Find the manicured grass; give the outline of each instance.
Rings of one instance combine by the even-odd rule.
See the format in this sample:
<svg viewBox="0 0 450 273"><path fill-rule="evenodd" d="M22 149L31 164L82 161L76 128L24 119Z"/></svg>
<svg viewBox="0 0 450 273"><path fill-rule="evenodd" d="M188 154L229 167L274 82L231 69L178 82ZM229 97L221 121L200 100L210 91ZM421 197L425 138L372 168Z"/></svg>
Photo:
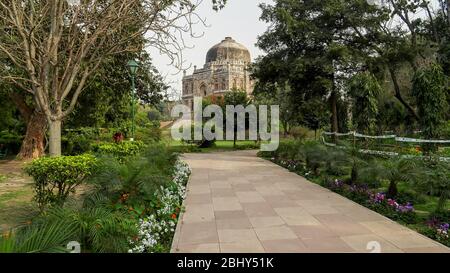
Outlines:
<svg viewBox="0 0 450 273"><path fill-rule="evenodd" d="M437 197L429 196L424 196L425 201L420 203L417 203L415 206L417 212L423 212L427 214L433 213L436 209L438 201L438 199ZM450 208L450 201L447 201L446 204L446 208Z"/></svg>
<svg viewBox="0 0 450 273"><path fill-rule="evenodd" d="M256 144L255 141L237 141L235 148L232 141L216 141L213 146L206 148L199 148L193 144L188 144L184 142L176 140L173 140L170 134L170 130L164 130L162 133L162 142L166 145L170 147L174 151L184 153L192 153L190 152L199 153L205 153L225 151L231 151L251 149L259 149L259 144Z"/></svg>
<svg viewBox="0 0 450 273"><path fill-rule="evenodd" d="M240 141L236 142L236 147L234 147L233 142L234 141L216 141L214 145L211 147L202 149L202 152L206 152L225 151L244 150L249 149L258 149L259 145L254 142L256 141Z"/></svg>
<svg viewBox="0 0 450 273"><path fill-rule="evenodd" d="M192 144L187 144L180 141L176 141L172 140L173 141L166 141L165 144L170 147L172 151L183 153L200 153L223 152L229 151L246 150L252 150L259 149L259 145L252 141L240 141L236 142L236 146L234 148L233 141L216 141L213 146L206 148L200 148L196 145Z"/></svg>

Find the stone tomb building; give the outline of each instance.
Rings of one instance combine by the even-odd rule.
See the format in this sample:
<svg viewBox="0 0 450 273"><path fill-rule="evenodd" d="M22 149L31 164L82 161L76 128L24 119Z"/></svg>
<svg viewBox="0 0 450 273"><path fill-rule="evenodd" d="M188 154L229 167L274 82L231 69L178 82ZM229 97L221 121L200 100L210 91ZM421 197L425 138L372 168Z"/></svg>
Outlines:
<svg viewBox="0 0 450 273"><path fill-rule="evenodd" d="M235 89L246 91L249 95L253 92L254 84L247 69L251 61L251 56L248 49L234 40L230 37L226 37L223 41L213 47L207 52L206 61L202 69L198 69L195 65L193 75L187 75L185 70L183 78L182 97L183 103L193 109L193 97L204 97L212 95L222 95L230 90Z"/></svg>

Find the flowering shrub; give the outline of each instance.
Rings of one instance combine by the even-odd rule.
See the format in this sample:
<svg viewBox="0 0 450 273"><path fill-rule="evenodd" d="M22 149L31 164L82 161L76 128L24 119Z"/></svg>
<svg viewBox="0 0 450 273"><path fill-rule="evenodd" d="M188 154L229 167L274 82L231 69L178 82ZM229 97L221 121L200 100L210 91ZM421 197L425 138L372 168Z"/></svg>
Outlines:
<svg viewBox="0 0 450 273"><path fill-rule="evenodd" d="M382 193L375 193L377 194L372 194L371 197L371 202L375 204L380 204L384 202L386 198L386 194Z"/></svg>
<svg viewBox="0 0 450 273"><path fill-rule="evenodd" d="M128 253L148 253L161 252L165 251L165 245L169 245L173 236L175 230L176 224L176 220L163 220L157 219L156 215L150 215L144 219L140 219L138 226L139 229L137 238L135 238L130 242L132 246Z"/></svg>
<svg viewBox="0 0 450 273"><path fill-rule="evenodd" d="M259 153L259 156L266 158L279 165L307 178L313 182L318 183L331 190L391 219L406 224L431 238L449 246L450 242L448 234L449 219L448 210L441 211L433 225L427 225L424 218L425 214L416 212L413 203L420 205L430 203L424 197L410 187L406 187L400 192L389 195L395 197L395 199L387 197L386 193L380 191L383 180L395 185L399 183L416 182L415 178L423 174L419 171L412 174L413 170L419 170L410 161L392 160L393 164L387 164L392 161L381 157L374 160L364 156L358 159L369 165L366 169L362 168L357 180L350 179L353 175L355 156L350 154L352 160L345 159L345 153L324 149L317 145L297 144L288 142L280 146L277 151L268 153ZM439 179L449 177L441 174L449 170L448 164L439 168L427 167L431 174L430 179L422 179L427 193L440 188L444 183ZM423 154L421 147L403 148L402 153L417 155ZM381 169L379 163L384 163ZM437 191L434 196L440 196ZM443 197L441 203L445 204Z"/></svg>
<svg viewBox="0 0 450 273"><path fill-rule="evenodd" d="M413 147L411 148L410 148L406 150L406 154L407 154L415 156L421 156L423 155L423 151L422 151L421 147Z"/></svg>
<svg viewBox="0 0 450 273"><path fill-rule="evenodd" d="M303 170L303 166L301 163L301 162L294 160L281 160L280 159L279 164L289 170L294 172Z"/></svg>
<svg viewBox="0 0 450 273"><path fill-rule="evenodd" d="M385 193L376 193L370 195L370 207L376 211L383 214L388 217L395 220L400 220L407 223L415 223L417 220L414 207L411 203L401 204L396 201L397 200L387 198Z"/></svg>
<svg viewBox="0 0 450 273"><path fill-rule="evenodd" d="M445 245L450 247L450 242L449 229L450 225L446 222L442 222L438 219L436 217L432 217L427 221L427 225L428 229L425 232L427 236L432 238L436 240Z"/></svg>
<svg viewBox="0 0 450 273"><path fill-rule="evenodd" d="M328 188L332 190L337 192L343 190L345 185L341 180L336 179L334 180L329 182L327 186L328 186Z"/></svg>
<svg viewBox="0 0 450 273"><path fill-rule="evenodd" d="M178 160L175 164L172 183L165 187L161 187L155 194L155 202L152 204L154 208L153 213L139 220L138 227L139 231L137 237L130 240L131 248L128 253L145 253L164 252L169 250L181 210L183 201L186 195L186 183L191 172L189 166L182 161Z"/></svg>
<svg viewBox="0 0 450 273"><path fill-rule="evenodd" d="M444 223L442 224L436 228L437 236L440 240L448 240L449 238L449 233L448 235L449 227L449 223Z"/></svg>
<svg viewBox="0 0 450 273"><path fill-rule="evenodd" d="M115 143L119 143L124 141L125 137L123 133L119 132L116 132L113 136L113 140Z"/></svg>
<svg viewBox="0 0 450 273"><path fill-rule="evenodd" d="M306 176L307 176L312 173L310 172L308 173L306 169L305 165L302 161L296 160L291 160L273 157L271 157L270 160L276 164L277 164L287 169L292 172Z"/></svg>
<svg viewBox="0 0 450 273"><path fill-rule="evenodd" d="M354 201L372 209L394 220L400 220L409 223L415 223L417 219L413 205L410 203L400 204L395 200L387 198L385 193L373 192L365 185L357 185L359 184L348 185L337 179L325 183L325 186L331 190L340 194Z"/></svg>

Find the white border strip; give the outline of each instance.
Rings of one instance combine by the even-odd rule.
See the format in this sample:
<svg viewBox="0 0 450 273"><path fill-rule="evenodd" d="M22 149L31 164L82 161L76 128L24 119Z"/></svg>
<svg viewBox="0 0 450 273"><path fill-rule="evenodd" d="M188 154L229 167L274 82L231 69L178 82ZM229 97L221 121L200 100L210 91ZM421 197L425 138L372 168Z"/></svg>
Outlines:
<svg viewBox="0 0 450 273"><path fill-rule="evenodd" d="M372 136L368 135L360 134L356 132L343 133L329 132L324 132L323 135L332 136L332 135L339 136L352 136L361 138L378 139L396 139L394 140L398 142L411 143L431 143L446 144L450 144L450 140L435 140L419 139L402 137L398 137L395 135L390 135Z"/></svg>
<svg viewBox="0 0 450 273"><path fill-rule="evenodd" d="M414 159L419 159L426 158L426 156L403 155L398 154L400 153L392 152L387 152L383 151L371 150L360 149L359 152L364 154L377 155L381 155L393 157L400 156L401 158ZM323 144L326 146L344 149L347 148L344 146L339 146L335 144L326 142L323 136L322 138ZM446 162L450 162L450 157L438 157L439 160L442 161Z"/></svg>

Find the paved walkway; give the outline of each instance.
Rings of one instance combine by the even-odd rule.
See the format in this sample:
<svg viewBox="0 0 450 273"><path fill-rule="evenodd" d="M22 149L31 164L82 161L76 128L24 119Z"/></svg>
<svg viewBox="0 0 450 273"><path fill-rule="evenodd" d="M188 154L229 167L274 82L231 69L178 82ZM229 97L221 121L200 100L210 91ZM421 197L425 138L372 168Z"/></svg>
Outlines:
<svg viewBox="0 0 450 273"><path fill-rule="evenodd" d="M207 154L189 154L185 157L193 171L188 187L188 194L185 202L186 210L177 228L171 252L187 253L192 252L254 253L263 252L370 252L367 248L368 243L374 241L379 243L382 252L449 252L449 249L372 211L315 184L272 163L256 157L256 151L242 151Z"/></svg>

